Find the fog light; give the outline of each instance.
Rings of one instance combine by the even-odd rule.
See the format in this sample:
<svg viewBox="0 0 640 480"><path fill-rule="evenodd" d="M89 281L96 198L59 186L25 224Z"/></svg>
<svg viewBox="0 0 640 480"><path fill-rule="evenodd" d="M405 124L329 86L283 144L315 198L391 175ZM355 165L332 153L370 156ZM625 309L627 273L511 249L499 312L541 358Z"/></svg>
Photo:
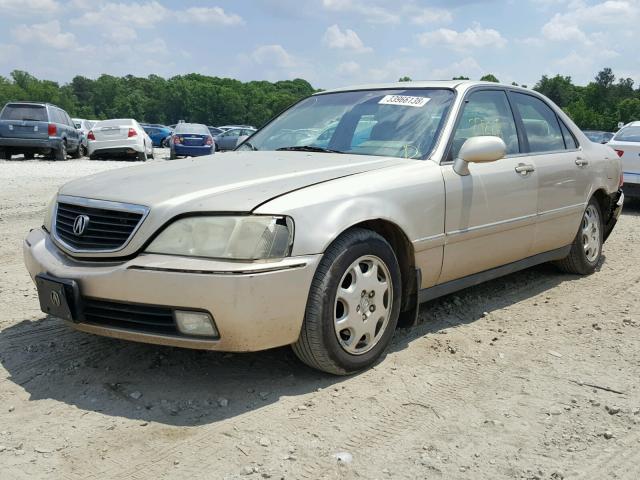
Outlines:
<svg viewBox="0 0 640 480"><path fill-rule="evenodd" d="M208 313L192 311L175 311L174 313L176 322L179 330L182 334L190 335L214 337L218 337L218 332L214 325L212 318Z"/></svg>

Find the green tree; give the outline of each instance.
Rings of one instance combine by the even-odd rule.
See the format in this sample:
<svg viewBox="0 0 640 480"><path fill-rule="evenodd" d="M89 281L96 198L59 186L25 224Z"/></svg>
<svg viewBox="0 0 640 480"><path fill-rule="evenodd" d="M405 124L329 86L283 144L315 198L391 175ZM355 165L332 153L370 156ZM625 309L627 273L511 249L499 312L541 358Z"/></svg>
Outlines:
<svg viewBox="0 0 640 480"><path fill-rule="evenodd" d="M404 77L400 77L398 81L401 82L408 82L412 81L411 77L407 76L402 76Z"/></svg>
<svg viewBox="0 0 640 480"><path fill-rule="evenodd" d="M573 84L570 76L565 76L557 75L550 77L543 75L541 79L535 84L534 89L546 96L559 106L561 107L565 107L575 99L575 87Z"/></svg>
<svg viewBox="0 0 640 480"><path fill-rule="evenodd" d="M499 83L499 80L495 75L491 74L486 74L480 78L480 81L485 81L490 82Z"/></svg>

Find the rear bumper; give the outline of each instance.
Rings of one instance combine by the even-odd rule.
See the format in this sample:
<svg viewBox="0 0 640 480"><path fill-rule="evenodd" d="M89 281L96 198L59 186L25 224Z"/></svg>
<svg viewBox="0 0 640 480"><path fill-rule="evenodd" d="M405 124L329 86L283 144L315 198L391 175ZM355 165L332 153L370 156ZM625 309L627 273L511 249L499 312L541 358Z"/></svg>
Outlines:
<svg viewBox="0 0 640 480"><path fill-rule="evenodd" d="M46 274L61 279L74 280L78 285L80 298L164 308L171 310L194 310L209 312L219 332L219 337L210 339L151 333L82 321L70 324L76 329L100 335L142 342L191 348L227 351L256 351L294 343L298 338L304 316L309 288L321 255L291 257L276 261L244 263L161 255L144 254L120 263L82 262L66 256L58 249L44 230L36 228L28 234L23 246L25 264L32 278L39 274Z"/></svg>
<svg viewBox="0 0 640 480"><path fill-rule="evenodd" d="M176 155L181 156L198 156L209 155L214 153L213 146L192 146L178 145L174 145L173 149Z"/></svg>
<svg viewBox="0 0 640 480"><path fill-rule="evenodd" d="M123 155L144 152L144 146L141 140L134 138L131 139L103 140L88 141L88 155L105 155L110 154Z"/></svg>
<svg viewBox="0 0 640 480"><path fill-rule="evenodd" d="M610 207L609 210L604 228L604 232L603 239L606 241L616 224L622 212L625 196L625 194L621 188L615 194L611 195Z"/></svg>
<svg viewBox="0 0 640 480"><path fill-rule="evenodd" d="M34 138L0 137L0 148L7 148L5 147L27 150L32 150L36 151L41 150L59 149L62 139L57 137L40 139Z"/></svg>

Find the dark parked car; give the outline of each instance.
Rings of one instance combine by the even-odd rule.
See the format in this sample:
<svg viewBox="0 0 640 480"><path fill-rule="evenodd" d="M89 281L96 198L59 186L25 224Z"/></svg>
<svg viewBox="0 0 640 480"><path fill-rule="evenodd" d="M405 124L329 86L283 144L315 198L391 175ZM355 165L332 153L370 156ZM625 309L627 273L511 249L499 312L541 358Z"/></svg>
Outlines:
<svg viewBox="0 0 640 480"><path fill-rule="evenodd" d="M255 132L256 130L248 127L246 128L232 128L214 137L215 140L216 150L223 151L232 150Z"/></svg>
<svg viewBox="0 0 640 480"><path fill-rule="evenodd" d="M213 138L205 124L178 123L170 139L170 159L174 159L180 156L199 156L212 154L215 151Z"/></svg>
<svg viewBox="0 0 640 480"><path fill-rule="evenodd" d="M582 131L592 142L604 144L609 142L615 134L611 132L599 131L587 130Z"/></svg>
<svg viewBox="0 0 640 480"><path fill-rule="evenodd" d="M65 160L69 151L76 159L82 155L81 136L70 117L65 111L54 105L46 103L28 102L8 102L0 113L0 159L10 159L12 155L23 154L25 159L32 159L35 153L48 155L57 160Z"/></svg>
<svg viewBox="0 0 640 480"><path fill-rule="evenodd" d="M154 125L145 124L141 124L146 133L148 134L152 141L154 147L168 147L170 137L172 133L172 129L168 127L162 125L152 124Z"/></svg>

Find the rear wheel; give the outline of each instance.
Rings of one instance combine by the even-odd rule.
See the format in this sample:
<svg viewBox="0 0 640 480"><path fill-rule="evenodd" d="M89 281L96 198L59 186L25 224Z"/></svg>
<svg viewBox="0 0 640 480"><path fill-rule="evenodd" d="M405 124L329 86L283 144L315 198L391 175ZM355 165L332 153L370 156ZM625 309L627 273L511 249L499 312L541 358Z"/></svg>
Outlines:
<svg viewBox="0 0 640 480"><path fill-rule="evenodd" d="M32 153L24 153L24 159L27 160L32 160L34 158L34 154Z"/></svg>
<svg viewBox="0 0 640 480"><path fill-rule="evenodd" d="M66 143L67 142L63 141L60 147L54 151L54 159L59 161L64 160L66 160L67 156L67 150Z"/></svg>
<svg viewBox="0 0 640 480"><path fill-rule="evenodd" d="M138 152L137 157L138 161L146 162L148 157L147 158L146 148L145 146L145 148L142 152Z"/></svg>
<svg viewBox="0 0 640 480"><path fill-rule="evenodd" d="M393 250L387 241L377 233L363 229L354 229L344 233L327 249L313 279L308 299L303 325L299 339L292 347L296 355L309 366L332 374L343 375L353 373L371 366L382 354L391 340L398 321L401 297L401 279L399 265Z"/></svg>
<svg viewBox="0 0 640 480"><path fill-rule="evenodd" d="M5 149L0 149L0 160L10 160L11 158L11 154Z"/></svg>
<svg viewBox="0 0 640 480"><path fill-rule="evenodd" d="M83 148L81 144L79 144L76 150L73 152L72 157L72 158L77 159L81 158L83 155L82 148Z"/></svg>
<svg viewBox="0 0 640 480"><path fill-rule="evenodd" d="M596 199L592 198L588 204L583 215L582 222L572 245L569 255L565 258L556 262L556 265L562 270L568 273L587 275L594 272L601 258L603 239L603 227L602 216L599 205Z"/></svg>

